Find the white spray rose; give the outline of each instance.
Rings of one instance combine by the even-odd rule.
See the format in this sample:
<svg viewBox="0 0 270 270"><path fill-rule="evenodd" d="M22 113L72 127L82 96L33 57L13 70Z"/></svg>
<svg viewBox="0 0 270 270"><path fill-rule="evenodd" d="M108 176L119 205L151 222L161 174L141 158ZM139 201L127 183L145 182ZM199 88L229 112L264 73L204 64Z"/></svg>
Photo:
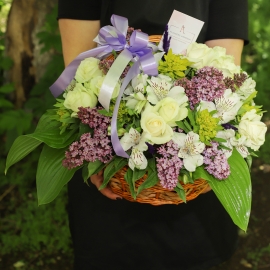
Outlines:
<svg viewBox="0 0 270 270"><path fill-rule="evenodd" d="M154 109L151 105L147 104L147 105L144 111L141 116L141 126L144 131L146 134L147 139L151 142L155 144L162 144L166 143L171 140L173 134L173 130L172 129L166 122Z"/></svg>
<svg viewBox="0 0 270 270"><path fill-rule="evenodd" d="M101 60L95 59L97 58L89 57L91 58L87 58L82 61L81 62L76 72L75 77L76 81L80 83L83 83L89 81L93 78L97 76L101 76L102 75L102 71L98 68L99 62Z"/></svg>
<svg viewBox="0 0 270 270"><path fill-rule="evenodd" d="M178 125L174 122L182 120L187 117L188 113L188 111L186 107L180 107L177 101L174 99L170 97L167 97L158 102L154 108L159 114L166 122L168 124L172 127L176 126Z"/></svg>
<svg viewBox="0 0 270 270"><path fill-rule="evenodd" d="M95 94L91 91L87 91L87 90L82 84L78 83L77 83L73 90L66 93L65 97L64 106L69 109L71 109L74 113L71 115L76 117L78 110L79 107L87 107L94 108L97 104L97 98Z"/></svg>
<svg viewBox="0 0 270 270"><path fill-rule="evenodd" d="M265 140L265 134L267 130L266 126L263 122L259 121L261 120L261 116L256 114L256 110L254 109L250 111L245 113L241 120L239 124L238 131L241 135L246 137L245 145L256 151L257 151L264 142Z"/></svg>
<svg viewBox="0 0 270 270"><path fill-rule="evenodd" d="M196 43L192 43L188 46L186 56L189 61L193 63L192 66L193 67L199 69L207 65L208 65L208 63L212 61L212 60L215 56L214 51L204 44L200 44L195 42Z"/></svg>

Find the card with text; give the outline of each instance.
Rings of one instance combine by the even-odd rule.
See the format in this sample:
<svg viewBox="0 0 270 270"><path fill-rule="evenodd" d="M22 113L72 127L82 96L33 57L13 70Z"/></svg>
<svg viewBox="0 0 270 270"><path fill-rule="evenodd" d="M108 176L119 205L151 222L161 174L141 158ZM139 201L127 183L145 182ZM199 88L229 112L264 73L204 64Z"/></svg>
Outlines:
<svg viewBox="0 0 270 270"><path fill-rule="evenodd" d="M204 22L187 15L178 11L174 10L170 19L168 23L168 29L169 37L171 37L170 46L171 47L174 54L184 54L186 50L190 43L195 42L203 26ZM163 42L163 36L159 45L159 48L162 48Z"/></svg>

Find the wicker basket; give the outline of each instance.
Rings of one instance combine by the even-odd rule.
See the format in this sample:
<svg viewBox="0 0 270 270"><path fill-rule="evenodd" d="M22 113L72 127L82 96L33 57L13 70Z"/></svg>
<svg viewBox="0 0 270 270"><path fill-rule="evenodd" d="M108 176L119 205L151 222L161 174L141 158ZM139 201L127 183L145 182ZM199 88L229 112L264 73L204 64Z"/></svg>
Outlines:
<svg viewBox="0 0 270 270"><path fill-rule="evenodd" d="M173 204L179 204L184 202L178 195L175 191L168 190L163 188L160 184L156 184L155 186L142 190L137 196L135 201L130 193L129 184L125 181L124 176L128 168L127 166L121 170L114 175L110 181L109 184L113 192L119 195L125 199L133 202L146 203L154 205ZM192 184L183 184L181 183L186 193L186 201L189 201L195 198L205 191L209 189L209 185L206 181L202 179L198 179ZM158 43L162 36L160 35L153 35L149 37L149 41ZM135 182L135 186L136 190L143 183L147 176L147 175ZM113 58L113 55L108 56Z"/></svg>
<svg viewBox="0 0 270 270"><path fill-rule="evenodd" d="M125 199L129 201L142 203L146 203L154 205L173 204L179 204L184 202L178 195L175 191L168 190L163 188L160 184L156 184L156 185L150 188L142 190L137 196L135 201L130 193L129 184L125 181L124 176L128 168L127 166L126 166L112 177L109 183L109 185L113 192L119 195ZM194 199L209 188L209 184L204 179L198 179L192 184L182 184L183 187L186 193L186 200L189 201ZM139 186L143 183L147 176L145 174L142 178L135 182L136 191Z"/></svg>

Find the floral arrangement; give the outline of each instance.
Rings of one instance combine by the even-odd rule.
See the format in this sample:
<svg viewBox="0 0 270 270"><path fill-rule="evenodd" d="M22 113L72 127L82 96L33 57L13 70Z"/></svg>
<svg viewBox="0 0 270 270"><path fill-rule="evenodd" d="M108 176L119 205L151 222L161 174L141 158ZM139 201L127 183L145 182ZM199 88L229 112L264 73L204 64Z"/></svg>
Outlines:
<svg viewBox="0 0 270 270"><path fill-rule="evenodd" d="M129 167L126 174L126 180L129 184L134 200L138 193L133 184L147 172L153 176L145 179L145 188L158 183L165 189L175 191L184 202L186 199L183 185L201 178L207 181L236 224L246 231L250 212L251 196L251 187L249 169L251 158L264 142L267 128L261 120L263 110L254 103L256 83L240 67L235 65L233 57L226 54L225 49L220 47L209 48L203 44L192 43L188 48L185 55L175 55L170 47L167 31L163 38L163 48L159 48L156 43L150 43L146 35L146 43L136 49L136 36L145 34L132 28L120 29L113 20L112 25L103 28L96 40L100 46L96 49L90 51L90 56L80 55L65 71L69 72L67 84L62 88L63 94L57 101L54 108L47 111L42 117L34 133L18 137L9 152L6 169L24 157L42 143L44 143L37 170L37 191L40 205L52 201L77 170L83 168L83 177L85 181L92 175L104 169L104 182L102 188L106 186L114 174L125 166ZM117 40L117 46L109 45L108 36ZM131 57L123 55L128 49ZM115 15L114 20L124 19ZM109 36L113 29L116 34ZM149 62L153 68L149 69Z"/></svg>

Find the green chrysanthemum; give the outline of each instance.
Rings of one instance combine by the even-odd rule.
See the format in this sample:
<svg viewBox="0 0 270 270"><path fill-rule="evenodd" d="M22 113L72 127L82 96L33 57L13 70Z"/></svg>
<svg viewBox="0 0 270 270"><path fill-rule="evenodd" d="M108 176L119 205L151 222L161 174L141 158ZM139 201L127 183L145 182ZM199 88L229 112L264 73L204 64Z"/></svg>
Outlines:
<svg viewBox="0 0 270 270"><path fill-rule="evenodd" d="M172 49L170 49L167 55L164 55L164 57L165 61L161 60L159 62L158 71L163 74L167 75L173 79L177 79L185 77L185 75L184 71L187 70L187 66L191 65L191 62L186 59L182 59L181 56L182 55L176 55L172 53Z"/></svg>
<svg viewBox="0 0 270 270"><path fill-rule="evenodd" d="M219 120L218 118L214 118L209 111L205 109L205 110L198 112L196 121L199 126L199 131L198 131L200 138L200 140L206 144L209 144L212 139L216 137L217 131L221 130L223 128L219 125L218 124Z"/></svg>

